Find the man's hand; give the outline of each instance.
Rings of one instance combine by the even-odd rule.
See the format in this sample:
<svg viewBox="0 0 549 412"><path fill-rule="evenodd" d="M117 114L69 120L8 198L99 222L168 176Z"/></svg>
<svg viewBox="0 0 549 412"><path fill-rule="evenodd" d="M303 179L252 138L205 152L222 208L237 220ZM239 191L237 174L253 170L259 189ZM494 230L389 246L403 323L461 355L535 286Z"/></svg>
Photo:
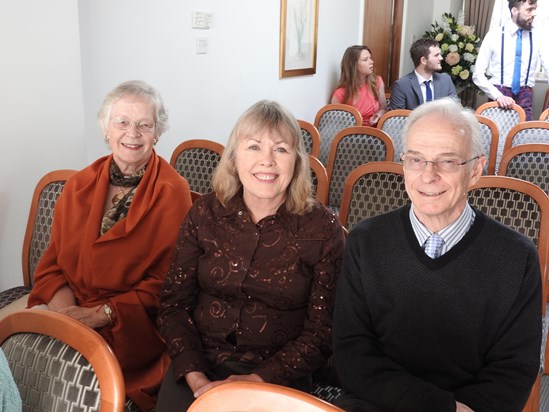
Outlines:
<svg viewBox="0 0 549 412"><path fill-rule="evenodd" d="M456 412L474 412L473 410L466 405L462 403L456 401Z"/></svg>
<svg viewBox="0 0 549 412"><path fill-rule="evenodd" d="M502 95L497 98L496 101L500 107L507 109L512 108L513 104L515 104L515 102L513 98Z"/></svg>

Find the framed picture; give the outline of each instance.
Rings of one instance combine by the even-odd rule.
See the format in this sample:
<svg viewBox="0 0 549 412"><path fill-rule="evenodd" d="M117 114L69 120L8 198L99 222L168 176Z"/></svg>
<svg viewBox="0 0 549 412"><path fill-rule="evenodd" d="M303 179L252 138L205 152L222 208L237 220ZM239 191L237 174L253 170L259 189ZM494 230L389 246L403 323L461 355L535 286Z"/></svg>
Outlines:
<svg viewBox="0 0 549 412"><path fill-rule="evenodd" d="M280 78L313 74L317 73L316 72L317 35L318 17L318 0L281 0L280 37Z"/></svg>

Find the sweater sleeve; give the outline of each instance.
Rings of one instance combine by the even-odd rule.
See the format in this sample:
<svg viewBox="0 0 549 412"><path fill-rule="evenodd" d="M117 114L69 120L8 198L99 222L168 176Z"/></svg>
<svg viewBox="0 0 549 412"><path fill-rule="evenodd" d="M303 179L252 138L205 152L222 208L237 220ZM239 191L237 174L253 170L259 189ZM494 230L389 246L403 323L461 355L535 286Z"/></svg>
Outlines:
<svg viewBox="0 0 549 412"><path fill-rule="evenodd" d="M533 244L526 260L522 284L513 306L506 317L507 321L500 327L499 333L485 357L485 367L478 371L473 381L455 391L456 399L468 405L475 410L518 411L522 409L529 395L532 386L540 369L540 355L542 328L541 307L542 306L539 258Z"/></svg>

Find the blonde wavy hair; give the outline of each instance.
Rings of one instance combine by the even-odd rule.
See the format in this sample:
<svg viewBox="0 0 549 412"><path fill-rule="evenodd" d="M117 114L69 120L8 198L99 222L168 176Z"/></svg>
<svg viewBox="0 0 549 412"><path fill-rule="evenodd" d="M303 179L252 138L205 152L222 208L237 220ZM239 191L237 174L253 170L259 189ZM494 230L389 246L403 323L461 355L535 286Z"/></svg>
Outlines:
<svg viewBox="0 0 549 412"><path fill-rule="evenodd" d="M261 100L250 107L240 116L233 129L226 145L219 164L212 177L212 187L219 201L226 207L232 198L240 192L242 185L235 166L236 153L239 143L244 139L264 133L277 134L284 137L295 151L296 155L293 177L287 189L287 194L285 206L290 213L301 215L311 210L314 200L312 194L312 187L309 162L300 128L294 116L285 108L276 102L267 100Z"/></svg>

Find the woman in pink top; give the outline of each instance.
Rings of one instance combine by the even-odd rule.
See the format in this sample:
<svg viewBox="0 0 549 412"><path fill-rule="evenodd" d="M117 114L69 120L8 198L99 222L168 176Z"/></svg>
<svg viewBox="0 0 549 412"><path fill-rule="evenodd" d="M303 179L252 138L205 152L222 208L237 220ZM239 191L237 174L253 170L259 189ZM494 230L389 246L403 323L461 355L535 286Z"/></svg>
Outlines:
<svg viewBox="0 0 549 412"><path fill-rule="evenodd" d="M341 63L341 74L339 84L332 97L331 103L339 103L351 105L358 109L363 118L363 125L368 126L375 126L380 118L386 111L386 104L384 84L382 78L374 73L373 68L374 65L369 48L366 46L355 45L347 48L343 56Z"/></svg>

